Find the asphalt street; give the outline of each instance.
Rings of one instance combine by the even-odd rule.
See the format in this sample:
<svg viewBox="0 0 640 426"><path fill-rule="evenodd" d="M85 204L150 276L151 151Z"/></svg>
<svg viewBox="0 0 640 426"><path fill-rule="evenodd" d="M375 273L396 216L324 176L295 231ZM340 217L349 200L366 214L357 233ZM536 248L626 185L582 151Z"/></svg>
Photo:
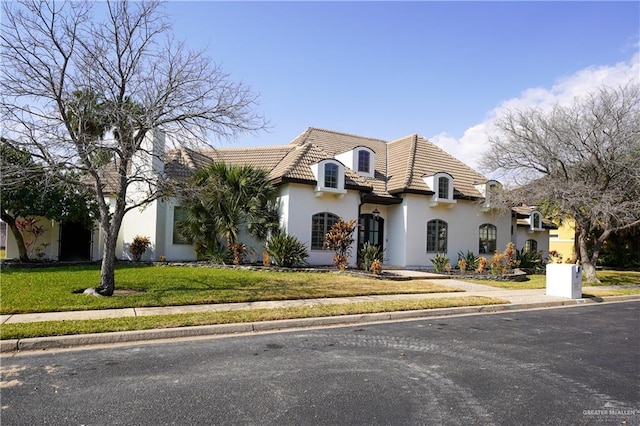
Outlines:
<svg viewBox="0 0 640 426"><path fill-rule="evenodd" d="M342 425L495 424L499 425L620 424L640 424L640 301L493 314L484 314L332 328L67 351L24 353L2 357L1 425L64 424L93 425L228 424L277 425Z"/></svg>

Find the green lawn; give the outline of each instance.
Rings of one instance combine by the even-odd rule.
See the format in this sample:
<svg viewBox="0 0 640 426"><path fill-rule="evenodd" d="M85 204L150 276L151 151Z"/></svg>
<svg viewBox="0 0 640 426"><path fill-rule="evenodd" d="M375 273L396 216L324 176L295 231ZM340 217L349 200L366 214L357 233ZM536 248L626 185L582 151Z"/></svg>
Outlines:
<svg viewBox="0 0 640 426"><path fill-rule="evenodd" d="M352 276L347 274L325 273L300 273L192 267L150 266L135 266L119 265L116 270L116 289L128 289L140 291L138 293L108 297L93 297L76 293L99 283L100 270L97 265L42 268L6 269L0 273L0 314L116 308L238 302L382 294L449 292L454 290L438 284L422 281L389 281Z"/></svg>
<svg viewBox="0 0 640 426"><path fill-rule="evenodd" d="M596 276L601 280L601 284L588 284L583 281L583 286L621 286L640 285L640 272L630 271L598 271ZM480 280L465 280L470 282L487 285L500 288L509 289L541 289L546 287L546 275L529 275L527 281L519 282L502 281ZM621 290L606 291L604 290L597 293L600 295L627 294L633 294L640 293L640 289L620 289Z"/></svg>

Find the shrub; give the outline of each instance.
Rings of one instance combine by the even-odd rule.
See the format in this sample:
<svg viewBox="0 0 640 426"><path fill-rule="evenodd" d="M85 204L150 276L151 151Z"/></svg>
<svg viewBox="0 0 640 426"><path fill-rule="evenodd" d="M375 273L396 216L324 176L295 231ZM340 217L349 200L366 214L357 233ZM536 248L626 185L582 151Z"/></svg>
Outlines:
<svg viewBox="0 0 640 426"><path fill-rule="evenodd" d="M306 245L299 240L293 235L288 235L283 232L278 232L271 237L265 244L265 250L268 255L274 261L277 266L284 267L292 267L302 265L306 265L306 259L309 257Z"/></svg>
<svg viewBox="0 0 640 426"><path fill-rule="evenodd" d="M493 275L504 275L506 274L518 265L517 257L516 255L517 253L512 242L509 242L506 246L504 253L497 249L491 259L489 264L491 273Z"/></svg>
<svg viewBox="0 0 640 426"><path fill-rule="evenodd" d="M539 268L542 264L542 258L539 252L530 251L522 249L516 251L516 258L521 268L531 268L529 269Z"/></svg>
<svg viewBox="0 0 640 426"><path fill-rule="evenodd" d="M228 259L228 253L227 249L224 244L218 241L214 241L210 244L206 244L202 242L195 242L195 251L198 260L205 260L215 264L224 264Z"/></svg>
<svg viewBox="0 0 640 426"><path fill-rule="evenodd" d="M244 255L246 248L245 244L239 243L229 243L228 248L233 258L233 264L235 265L239 265L244 262L243 261Z"/></svg>
<svg viewBox="0 0 640 426"><path fill-rule="evenodd" d="M335 255L333 258L333 262L341 271L345 270L348 263L351 247L354 241L353 235L356 225L356 221L352 219L346 223L341 217L338 222L334 223L332 227L325 237L325 247L335 251Z"/></svg>
<svg viewBox="0 0 640 426"><path fill-rule="evenodd" d="M505 255L497 248L489 263L490 271L492 275L499 275L503 273L506 269L504 263Z"/></svg>
<svg viewBox="0 0 640 426"><path fill-rule="evenodd" d="M465 259L459 259L458 262L458 267L460 271L461 274L465 274L467 267L467 263Z"/></svg>
<svg viewBox="0 0 640 426"><path fill-rule="evenodd" d="M147 250L151 245L149 238L144 236L136 236L133 240L129 247L129 249L133 257L134 261L139 262L142 256Z"/></svg>
<svg viewBox="0 0 640 426"><path fill-rule="evenodd" d="M377 259L373 261L370 268L370 272L377 275L380 275L382 271L382 264L380 260Z"/></svg>
<svg viewBox="0 0 640 426"><path fill-rule="evenodd" d="M384 251L382 250L376 245L365 242L360 251L361 259L362 257L362 266L365 271L370 271L373 263L376 259L381 264L383 260Z"/></svg>
<svg viewBox="0 0 640 426"><path fill-rule="evenodd" d="M509 242L506 246L504 253L505 259L505 265L508 272L519 265L517 258L517 252L514 246L513 242Z"/></svg>
<svg viewBox="0 0 640 426"><path fill-rule="evenodd" d="M477 270L478 266L479 257L469 250L466 253L466 254L461 251L458 252L458 260L464 260L466 269L473 270Z"/></svg>
<svg viewBox="0 0 640 426"><path fill-rule="evenodd" d="M479 257L478 260L478 265L476 269L476 272L482 274L485 270L487 266L487 261L485 257Z"/></svg>
<svg viewBox="0 0 640 426"><path fill-rule="evenodd" d="M444 254L438 253L435 258L430 259L433 264L434 264L435 270L437 273L441 273L445 270L446 264L450 263L449 262L449 258L447 258Z"/></svg>
<svg viewBox="0 0 640 426"><path fill-rule="evenodd" d="M562 263L563 257L563 255L557 251L556 250L552 250L548 252L549 259L549 263Z"/></svg>

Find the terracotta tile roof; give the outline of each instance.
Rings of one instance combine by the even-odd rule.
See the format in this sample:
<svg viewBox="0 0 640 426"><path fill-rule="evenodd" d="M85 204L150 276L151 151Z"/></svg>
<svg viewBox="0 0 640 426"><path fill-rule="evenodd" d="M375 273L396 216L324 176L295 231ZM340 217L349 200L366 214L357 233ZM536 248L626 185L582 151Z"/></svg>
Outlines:
<svg viewBox="0 0 640 426"><path fill-rule="evenodd" d="M315 184L315 180L310 166L324 159L331 158L359 147L367 147L375 153L375 170L373 178L361 176L349 168L345 167L345 186L370 192L372 196L394 199L396 195L405 192L432 193L432 189L427 186L423 178L438 172L447 172L454 177L454 193L456 197L482 197L473 184L487 181L486 177L475 171L419 135L411 135L389 142L383 140L316 128L308 128L287 145L250 148L233 148L198 150L182 148L168 152L166 169L168 174L183 176L192 170L204 167L214 161L223 161L234 164L248 164L268 170L271 180L277 183L290 181Z"/></svg>
<svg viewBox="0 0 640 426"><path fill-rule="evenodd" d="M414 134L388 143L389 171L390 178L387 190L391 193L411 192L412 191L433 193L434 188L429 188L423 178L439 172L446 172L453 177L454 197L483 197L475 187L473 183L486 182L487 178L421 136Z"/></svg>

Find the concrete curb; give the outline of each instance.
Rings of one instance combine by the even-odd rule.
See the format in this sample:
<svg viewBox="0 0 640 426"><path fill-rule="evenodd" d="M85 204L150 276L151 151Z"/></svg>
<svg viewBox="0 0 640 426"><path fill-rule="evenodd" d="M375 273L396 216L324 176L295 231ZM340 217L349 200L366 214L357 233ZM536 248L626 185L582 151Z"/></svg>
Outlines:
<svg viewBox="0 0 640 426"><path fill-rule="evenodd" d="M266 321L260 322L226 324L134 331L46 337L4 340L0 340L0 353L5 354L19 352L82 347L86 346L141 342L168 339L215 336L262 332L315 327L363 324L399 320L406 320L435 317L542 309L547 308L640 300L640 294L582 299L569 299L561 301L515 304L473 306L468 307L441 308L410 311L401 311L365 314Z"/></svg>

